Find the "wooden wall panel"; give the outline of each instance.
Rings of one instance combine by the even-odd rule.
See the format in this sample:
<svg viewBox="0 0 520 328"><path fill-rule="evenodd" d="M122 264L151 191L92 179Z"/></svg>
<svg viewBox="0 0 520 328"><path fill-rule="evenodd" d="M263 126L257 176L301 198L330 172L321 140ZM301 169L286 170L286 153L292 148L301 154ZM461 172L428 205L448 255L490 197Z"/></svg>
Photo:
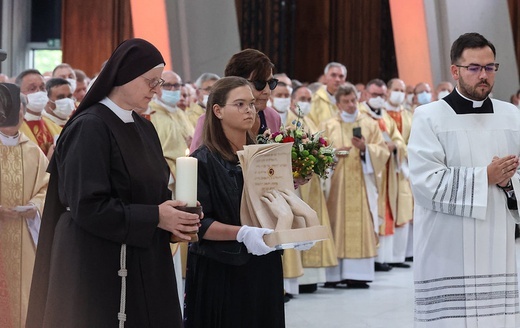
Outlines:
<svg viewBox="0 0 520 328"><path fill-rule="evenodd" d="M311 0L301 0L297 2L296 13L296 33L291 37L295 38L294 43L295 48L294 52L295 56L294 75L293 77L303 82L315 82L323 72L325 65L329 62L331 57L329 45L331 41L330 32L331 27L330 10L330 0L323 0L319 1Z"/></svg>
<svg viewBox="0 0 520 328"><path fill-rule="evenodd" d="M333 13L333 27L331 30L332 41L331 46L332 60L338 61L346 65L348 70L347 79L354 83L360 82L364 83L373 78L380 77L379 73L381 54L380 55L381 33L381 1L352 0L348 1L337 0L333 0L333 5L331 9Z"/></svg>
<svg viewBox="0 0 520 328"><path fill-rule="evenodd" d="M67 63L76 68L84 70L87 75L91 77L98 73L103 62L107 60L119 43L126 39L133 37L131 13L129 0L90 0L86 1L68 0L62 0L62 40L63 62Z"/></svg>
<svg viewBox="0 0 520 328"><path fill-rule="evenodd" d="M294 77L302 81L313 82L322 74L325 66L328 62L335 61L346 65L348 71L347 80L355 83L360 82L365 83L374 78L381 78L387 80L397 75L397 70L393 40L391 36L391 24L388 0L325 0L321 1L307 0L302 0L297 2L295 43L295 72Z"/></svg>

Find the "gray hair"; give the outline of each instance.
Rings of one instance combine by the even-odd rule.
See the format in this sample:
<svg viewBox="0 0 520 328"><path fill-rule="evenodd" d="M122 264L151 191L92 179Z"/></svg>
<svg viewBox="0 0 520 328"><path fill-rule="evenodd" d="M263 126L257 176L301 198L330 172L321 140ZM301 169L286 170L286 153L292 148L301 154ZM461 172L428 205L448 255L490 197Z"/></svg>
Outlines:
<svg viewBox="0 0 520 328"><path fill-rule="evenodd" d="M330 69L330 68L337 67L341 68L345 76L347 75L347 70L346 66L340 63L336 62L331 62L327 64L324 70L324 74L327 74Z"/></svg>
<svg viewBox="0 0 520 328"><path fill-rule="evenodd" d="M197 89L201 88L202 84L203 83L210 80L216 81L220 79L220 78L217 74L211 73L204 73L198 77L194 84Z"/></svg>

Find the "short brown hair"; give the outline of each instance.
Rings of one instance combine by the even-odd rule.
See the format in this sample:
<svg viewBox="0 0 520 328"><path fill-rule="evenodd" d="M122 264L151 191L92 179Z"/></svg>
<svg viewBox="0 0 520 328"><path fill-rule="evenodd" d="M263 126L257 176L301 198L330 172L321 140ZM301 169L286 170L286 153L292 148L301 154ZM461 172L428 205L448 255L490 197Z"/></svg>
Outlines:
<svg viewBox="0 0 520 328"><path fill-rule="evenodd" d="M273 69L274 65L265 54L255 49L246 49L233 55L229 61L225 69L225 76L238 76L246 79L257 80L267 80L270 76Z"/></svg>
<svg viewBox="0 0 520 328"><path fill-rule="evenodd" d="M339 87L334 95L337 103L339 103L341 95L342 96L346 96L352 94L354 94L357 100L357 95L355 86L350 83L345 83L339 86Z"/></svg>
<svg viewBox="0 0 520 328"><path fill-rule="evenodd" d="M231 76L222 78L213 84L207 103L207 107L203 130L203 144L207 146L210 151L221 155L223 159L232 162L238 162L238 157L234 154L232 146L225 134L220 120L213 111L213 106L218 105L222 107L227 103L229 93L233 90L239 87L246 86L251 87L248 81L241 77ZM251 144L256 143L248 131L246 138L246 144Z"/></svg>

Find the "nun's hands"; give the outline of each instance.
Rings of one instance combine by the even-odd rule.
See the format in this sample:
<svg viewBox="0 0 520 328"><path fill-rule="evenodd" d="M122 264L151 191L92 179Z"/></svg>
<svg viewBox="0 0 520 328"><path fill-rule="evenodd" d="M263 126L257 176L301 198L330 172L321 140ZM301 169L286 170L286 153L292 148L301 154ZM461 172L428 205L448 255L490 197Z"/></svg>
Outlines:
<svg viewBox="0 0 520 328"><path fill-rule="evenodd" d="M169 200L159 205L159 222L158 227L162 229L171 232L174 236L190 242L191 238L187 233L197 233L200 226L200 220L199 215L178 210L176 207L181 206L186 206L186 203L178 200Z"/></svg>

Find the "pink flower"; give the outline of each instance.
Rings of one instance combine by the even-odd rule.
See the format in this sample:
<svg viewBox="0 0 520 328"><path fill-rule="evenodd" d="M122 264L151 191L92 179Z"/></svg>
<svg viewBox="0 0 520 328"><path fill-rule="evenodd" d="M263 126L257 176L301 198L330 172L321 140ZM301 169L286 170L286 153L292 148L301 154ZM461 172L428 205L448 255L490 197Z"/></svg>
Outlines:
<svg viewBox="0 0 520 328"><path fill-rule="evenodd" d="M321 137L319 139L319 143L326 147L327 145L328 147L328 144L326 140Z"/></svg>

